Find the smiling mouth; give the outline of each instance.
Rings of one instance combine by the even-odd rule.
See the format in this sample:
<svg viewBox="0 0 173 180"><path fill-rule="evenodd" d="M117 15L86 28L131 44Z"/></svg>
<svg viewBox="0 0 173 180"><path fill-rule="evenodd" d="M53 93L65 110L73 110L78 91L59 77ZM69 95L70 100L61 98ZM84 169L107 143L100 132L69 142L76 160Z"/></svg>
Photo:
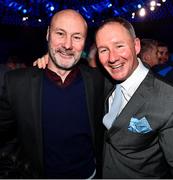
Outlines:
<svg viewBox="0 0 173 180"><path fill-rule="evenodd" d="M69 57L70 56L74 56L74 53L70 51L56 50L56 53L58 53L63 56Z"/></svg>
<svg viewBox="0 0 173 180"><path fill-rule="evenodd" d="M61 56L62 55L64 57L70 57L75 56L71 53L61 52L59 52Z"/></svg>
<svg viewBox="0 0 173 180"><path fill-rule="evenodd" d="M109 66L113 69L117 69L123 66L123 64L118 64L120 65L113 65L115 66L111 65Z"/></svg>

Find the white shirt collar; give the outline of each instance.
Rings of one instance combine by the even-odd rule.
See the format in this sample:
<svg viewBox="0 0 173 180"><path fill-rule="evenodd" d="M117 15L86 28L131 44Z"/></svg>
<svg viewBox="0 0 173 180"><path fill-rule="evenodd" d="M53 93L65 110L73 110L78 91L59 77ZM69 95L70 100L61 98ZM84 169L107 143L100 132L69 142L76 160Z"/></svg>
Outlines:
<svg viewBox="0 0 173 180"><path fill-rule="evenodd" d="M144 79L148 73L149 69L145 67L139 58L138 59L138 65L137 67L128 79L127 79L123 82L121 84L122 89L125 89L126 92L129 97L128 99L130 99L136 90Z"/></svg>

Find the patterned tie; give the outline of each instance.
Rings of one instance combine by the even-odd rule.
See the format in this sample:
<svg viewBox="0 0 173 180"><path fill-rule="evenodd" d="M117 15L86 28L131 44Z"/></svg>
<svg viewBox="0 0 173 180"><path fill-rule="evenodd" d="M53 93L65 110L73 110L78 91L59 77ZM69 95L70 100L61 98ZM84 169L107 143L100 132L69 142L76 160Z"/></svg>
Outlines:
<svg viewBox="0 0 173 180"><path fill-rule="evenodd" d="M113 125L112 124L118 115L120 111L120 109L122 102L122 95L121 86L122 85L118 84L116 86L114 99L113 100L110 110L103 118L103 123L106 127L107 129L111 129L109 128Z"/></svg>

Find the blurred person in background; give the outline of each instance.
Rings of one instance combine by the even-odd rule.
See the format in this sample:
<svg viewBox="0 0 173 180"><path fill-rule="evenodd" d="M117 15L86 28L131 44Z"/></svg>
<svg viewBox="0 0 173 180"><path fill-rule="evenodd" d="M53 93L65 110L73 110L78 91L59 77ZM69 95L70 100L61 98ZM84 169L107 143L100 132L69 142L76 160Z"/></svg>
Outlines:
<svg viewBox="0 0 173 180"><path fill-rule="evenodd" d="M168 61L169 57L169 52L168 45L165 43L158 41L158 46L157 44L158 48L158 55L159 63L162 64L166 63Z"/></svg>
<svg viewBox="0 0 173 180"><path fill-rule="evenodd" d="M158 41L151 39L142 39L141 42L141 49L139 55L142 61L149 65L149 66L154 73L159 77L164 79L165 80L170 83L173 83L173 66L172 62L169 62L168 58L167 54L168 56L167 49L166 51L167 47L166 44L160 43L158 43ZM161 61L162 58L162 63L160 63ZM162 46L163 44L163 48Z"/></svg>
<svg viewBox="0 0 173 180"><path fill-rule="evenodd" d="M139 56L143 62L144 62L150 66L152 68L150 69L155 68L153 67L159 64L158 55L157 41L152 39L141 39L141 49L139 55Z"/></svg>
<svg viewBox="0 0 173 180"><path fill-rule="evenodd" d="M94 68L98 67L97 66L97 49L95 43L93 43L89 49L88 58L87 58L89 66L90 66Z"/></svg>

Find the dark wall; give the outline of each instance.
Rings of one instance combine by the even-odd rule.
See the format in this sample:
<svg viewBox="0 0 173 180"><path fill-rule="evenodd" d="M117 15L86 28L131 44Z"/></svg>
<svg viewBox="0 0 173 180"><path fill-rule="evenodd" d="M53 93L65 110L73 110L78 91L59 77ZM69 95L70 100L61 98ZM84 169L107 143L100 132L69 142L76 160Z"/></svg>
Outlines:
<svg viewBox="0 0 173 180"><path fill-rule="evenodd" d="M0 52L1 56L0 58L0 62L5 62L8 57L9 56L14 55L20 57L21 61L26 63L27 64L32 64L32 63L36 58L41 56L45 53L47 48L46 43L46 29L42 28L38 28L10 26L2 26L1 24L0 29Z"/></svg>

